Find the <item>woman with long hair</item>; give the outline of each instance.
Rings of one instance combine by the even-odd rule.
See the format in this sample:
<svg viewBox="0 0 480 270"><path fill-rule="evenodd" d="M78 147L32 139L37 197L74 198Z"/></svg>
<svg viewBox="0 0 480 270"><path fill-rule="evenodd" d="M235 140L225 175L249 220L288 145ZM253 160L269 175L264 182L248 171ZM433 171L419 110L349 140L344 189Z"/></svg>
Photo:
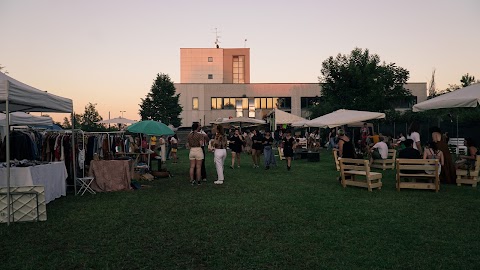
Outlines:
<svg viewBox="0 0 480 270"><path fill-rule="evenodd" d="M224 128L220 125L218 125L216 129L217 129L213 142L214 152L214 162L216 167L217 175L217 180L213 182L215 183L213 184L223 184L224 178L224 162L226 158L226 152L227 140L224 133Z"/></svg>
<svg viewBox="0 0 480 270"><path fill-rule="evenodd" d="M237 168L240 168L240 156L242 152L242 149L244 140L242 135L240 134L239 129L235 129L234 134L229 139L229 146L232 151L232 159L230 168L233 169L235 165L235 161L237 164Z"/></svg>
<svg viewBox="0 0 480 270"><path fill-rule="evenodd" d="M444 165L444 155L442 151L438 149L437 145L438 144L432 141L431 141L427 147L426 147L423 155L423 159L438 159L440 164L439 170L439 174L441 173L443 165ZM435 172L433 171L427 170L426 173L432 174Z"/></svg>
<svg viewBox="0 0 480 270"><path fill-rule="evenodd" d="M293 155L294 154L293 149L294 149L296 144L296 140L291 136L291 131L289 130L287 130L285 134L285 139L284 137L282 141L283 145L283 154L287 161L287 170L290 171L291 169L291 163Z"/></svg>
<svg viewBox="0 0 480 270"><path fill-rule="evenodd" d="M432 141L436 143L436 147L443 153L443 163L440 178L441 183L450 184L456 184L456 177L455 166L447 144L448 142L446 138L442 134L440 128L436 127L431 127L429 131L430 131L432 137Z"/></svg>

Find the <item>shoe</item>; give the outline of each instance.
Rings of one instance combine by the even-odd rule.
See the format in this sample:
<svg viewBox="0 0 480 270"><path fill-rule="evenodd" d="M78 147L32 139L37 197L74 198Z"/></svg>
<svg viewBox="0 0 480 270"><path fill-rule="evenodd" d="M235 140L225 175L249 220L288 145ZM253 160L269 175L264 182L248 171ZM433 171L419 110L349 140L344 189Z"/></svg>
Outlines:
<svg viewBox="0 0 480 270"><path fill-rule="evenodd" d="M192 186L196 184L196 181L195 180L191 180L191 184Z"/></svg>
<svg viewBox="0 0 480 270"><path fill-rule="evenodd" d="M291 167L289 166L287 166L287 170L290 171L291 169Z"/></svg>
<svg viewBox="0 0 480 270"><path fill-rule="evenodd" d="M197 186L202 185L201 181L195 181L197 182Z"/></svg>
<svg viewBox="0 0 480 270"><path fill-rule="evenodd" d="M240 168L239 164L237 167L238 168ZM232 169L233 169L233 168L232 167Z"/></svg>
<svg viewBox="0 0 480 270"><path fill-rule="evenodd" d="M207 179L206 178L201 180L204 182L207 182Z"/></svg>
<svg viewBox="0 0 480 270"><path fill-rule="evenodd" d="M271 168L268 166L266 166L265 170L269 170Z"/></svg>
<svg viewBox="0 0 480 270"><path fill-rule="evenodd" d="M234 169L234 166L230 166L231 169Z"/></svg>
<svg viewBox="0 0 480 270"><path fill-rule="evenodd" d="M221 185L219 184L223 184L223 180L216 180L218 181L214 181L214 184Z"/></svg>

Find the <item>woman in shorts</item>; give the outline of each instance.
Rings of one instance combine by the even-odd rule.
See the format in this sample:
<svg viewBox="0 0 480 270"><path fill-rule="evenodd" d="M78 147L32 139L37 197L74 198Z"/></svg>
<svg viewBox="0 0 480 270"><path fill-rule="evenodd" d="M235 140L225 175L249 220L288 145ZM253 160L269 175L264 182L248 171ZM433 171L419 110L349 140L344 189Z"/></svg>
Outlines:
<svg viewBox="0 0 480 270"><path fill-rule="evenodd" d="M285 139L284 137L282 141L283 145L283 154L287 161L287 170L290 171L291 167L291 163L293 155L293 150L295 146L296 142L296 141L291 135L291 131L287 129Z"/></svg>

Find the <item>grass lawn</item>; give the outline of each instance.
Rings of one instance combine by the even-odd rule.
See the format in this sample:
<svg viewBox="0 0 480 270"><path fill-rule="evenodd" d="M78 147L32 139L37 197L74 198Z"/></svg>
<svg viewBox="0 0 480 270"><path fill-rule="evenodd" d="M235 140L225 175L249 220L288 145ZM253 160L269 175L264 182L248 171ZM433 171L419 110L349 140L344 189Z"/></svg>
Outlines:
<svg viewBox="0 0 480 270"><path fill-rule="evenodd" d="M369 192L365 189L352 187L342 188L335 178L339 175L335 170L331 153L321 152L321 162L293 161L292 170L287 172L285 162L280 162L278 167L267 171L262 168L253 169L251 157L242 154L242 168L229 169L230 153L226 159L225 180L223 187L212 184L216 177L212 153L207 156L208 183L192 187L189 182L187 150L179 150L180 164L166 164L175 176L169 179L161 179L148 183L151 187L136 191L104 193L95 195L75 196L71 195L56 200L47 205L48 221L37 223L16 223L9 227L0 223L0 269L251 269L356 269L360 268L425 269L480 269L480 248L479 220L480 192L478 188L441 185L440 193L418 190L395 191L394 171L383 172L383 189Z"/></svg>

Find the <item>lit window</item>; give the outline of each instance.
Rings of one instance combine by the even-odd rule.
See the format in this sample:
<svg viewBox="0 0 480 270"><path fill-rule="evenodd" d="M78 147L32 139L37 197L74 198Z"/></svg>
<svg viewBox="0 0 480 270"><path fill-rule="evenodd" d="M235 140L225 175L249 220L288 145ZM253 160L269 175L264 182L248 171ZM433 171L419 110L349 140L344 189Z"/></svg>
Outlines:
<svg viewBox="0 0 480 270"><path fill-rule="evenodd" d="M208 57L208 62L213 62L213 57Z"/></svg>
<svg viewBox="0 0 480 270"><path fill-rule="evenodd" d="M199 102L198 97L193 97L192 100L192 110L199 110Z"/></svg>
<svg viewBox="0 0 480 270"><path fill-rule="evenodd" d="M213 74L208 74L208 79L213 79Z"/></svg>
<svg viewBox="0 0 480 270"><path fill-rule="evenodd" d="M245 83L244 76L244 68L245 56L241 55L242 56L233 56L233 67L232 65L233 71L233 83Z"/></svg>

